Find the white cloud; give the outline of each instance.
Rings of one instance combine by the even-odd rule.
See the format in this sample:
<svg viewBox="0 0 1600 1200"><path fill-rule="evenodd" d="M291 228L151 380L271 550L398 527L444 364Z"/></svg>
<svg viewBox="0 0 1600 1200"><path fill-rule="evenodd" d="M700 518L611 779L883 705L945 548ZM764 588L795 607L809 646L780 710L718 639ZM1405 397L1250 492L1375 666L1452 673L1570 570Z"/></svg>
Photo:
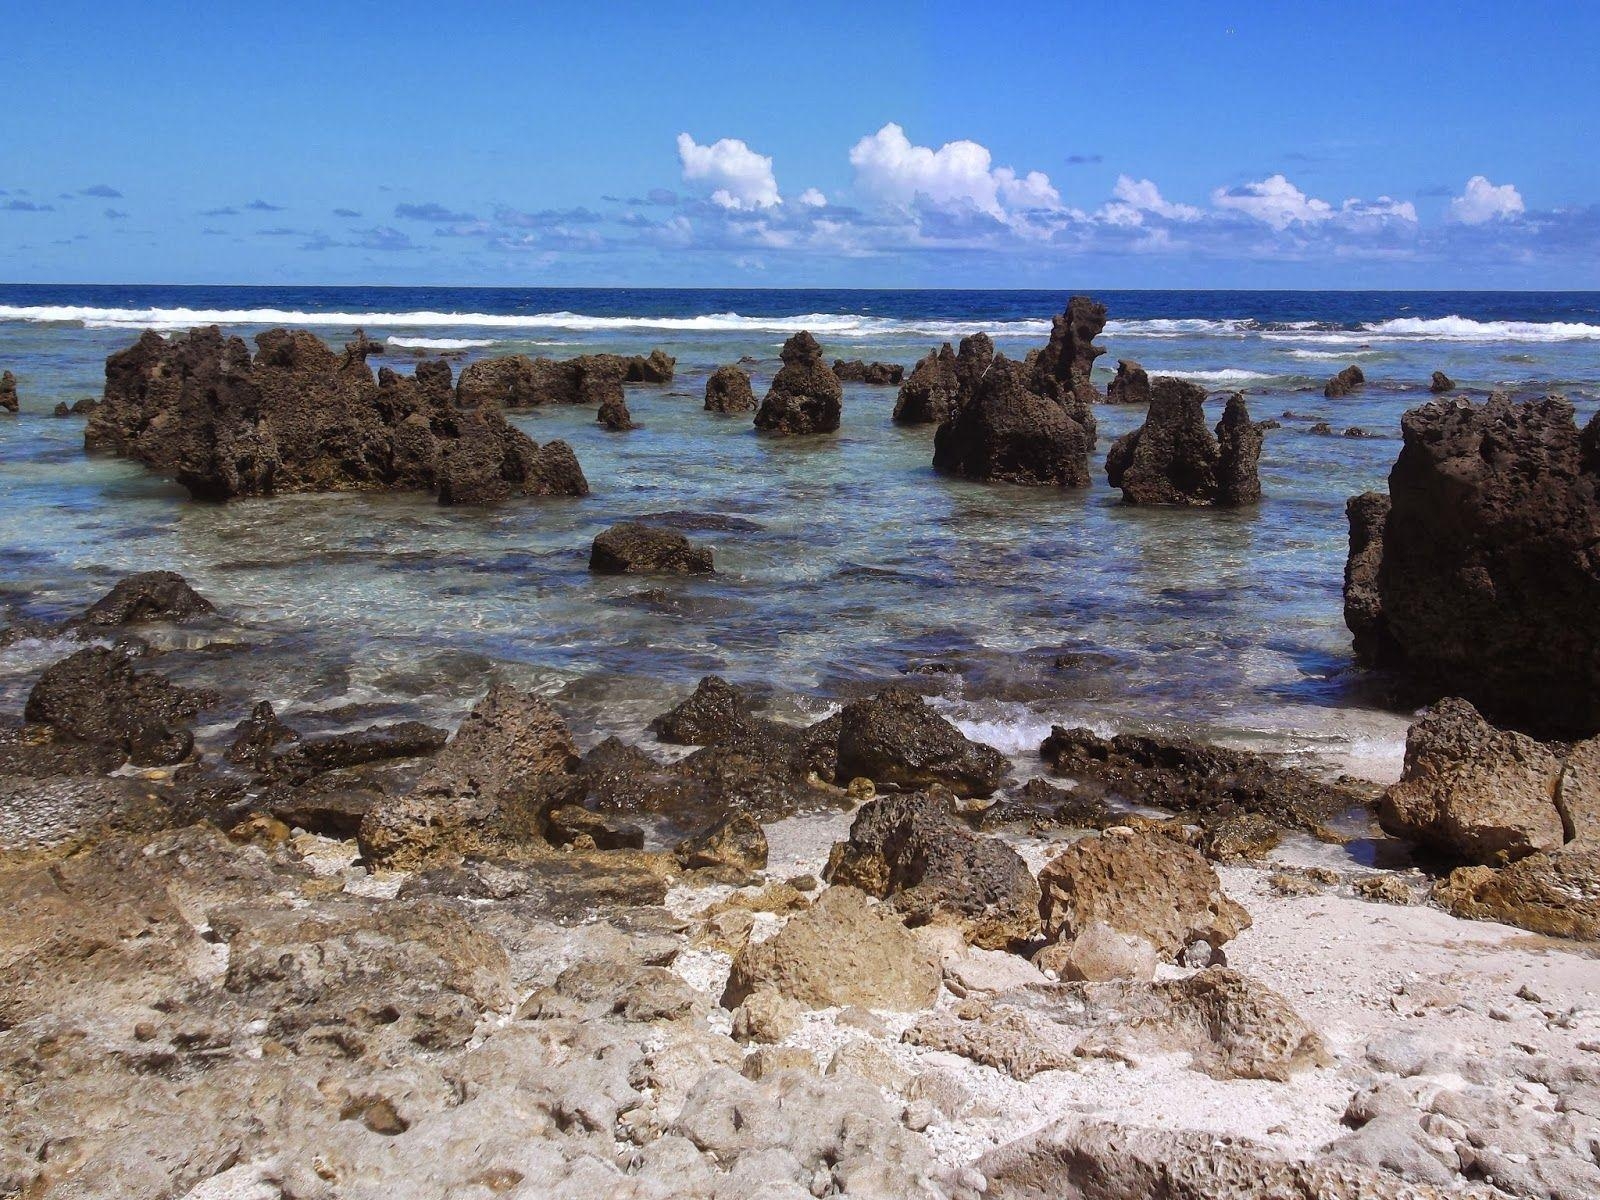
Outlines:
<svg viewBox="0 0 1600 1200"><path fill-rule="evenodd" d="M918 201L946 211L975 210L1006 223L1010 210L1053 209L1060 205L1060 197L1047 176L1037 170L1020 177L1010 167L993 168L991 152L983 145L969 140L950 141L937 149L912 144L899 124L888 123L873 135L861 138L848 154L860 190L880 201L908 209Z"/></svg>
<svg viewBox="0 0 1600 1200"><path fill-rule="evenodd" d="M1103 220L1113 225L1134 226L1142 225L1146 214L1152 214L1169 220L1187 222L1197 220L1203 215L1198 208L1165 200L1154 182L1148 179L1136 180L1126 174L1120 175L1113 189L1113 200L1102 206L1097 215Z"/></svg>
<svg viewBox="0 0 1600 1200"><path fill-rule="evenodd" d="M804 190L797 198L798 203L807 207L820 208L826 206L827 200L821 191L813 187Z"/></svg>
<svg viewBox="0 0 1600 1200"><path fill-rule="evenodd" d="M679 133L677 141L683 179L709 189L712 202L726 209L755 209L777 206L781 200L773 172L771 157L758 154L742 140L725 138L708 145L700 145L687 133Z"/></svg>
<svg viewBox="0 0 1600 1200"><path fill-rule="evenodd" d="M1525 210L1524 200L1513 184L1493 185L1484 175L1475 175L1467 181L1463 195L1451 199L1449 215L1454 220L1467 225L1480 225L1496 219L1511 219L1521 215Z"/></svg>
<svg viewBox="0 0 1600 1200"><path fill-rule="evenodd" d="M1333 217L1333 207L1325 201L1308 196L1279 173L1261 181L1243 184L1233 188L1218 188L1212 192L1212 202L1218 208L1236 211L1263 222L1279 232L1293 224L1313 225Z"/></svg>
<svg viewBox="0 0 1600 1200"><path fill-rule="evenodd" d="M1364 226L1378 226L1396 222L1404 224L1417 224L1418 218L1414 204L1408 201L1398 201L1386 195L1382 195L1370 201L1353 198L1345 200L1339 212L1339 218L1349 224Z"/></svg>

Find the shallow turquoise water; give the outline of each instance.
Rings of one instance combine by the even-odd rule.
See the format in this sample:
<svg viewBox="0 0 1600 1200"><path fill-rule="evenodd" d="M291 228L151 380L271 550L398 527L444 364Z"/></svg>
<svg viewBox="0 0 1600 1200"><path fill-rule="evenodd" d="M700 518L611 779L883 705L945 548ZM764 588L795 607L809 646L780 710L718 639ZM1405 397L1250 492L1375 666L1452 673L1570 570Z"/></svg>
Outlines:
<svg viewBox="0 0 1600 1200"><path fill-rule="evenodd" d="M358 702L450 722L499 669L558 698L586 736L632 734L703 673L715 672L771 690L781 709L819 713L837 696L936 662L955 671L914 677L971 730L1026 757L1053 722L1189 728L1254 744L1304 750L1379 773L1395 768L1406 714L1387 711L1373 682L1352 668L1339 605L1347 495L1381 484L1397 450L1399 414L1425 399L1429 372L1442 367L1467 388L1565 389L1585 416L1594 409L1600 375L1581 306L1516 325L1490 311L1406 334L1380 332L1405 316L1357 312L1300 329L1187 313L1147 292L1131 316L1112 302L1107 354L1247 393L1254 417L1282 419L1265 443L1262 505L1242 512L1144 510L1120 505L1100 466L1112 438L1141 421L1142 413L1103 406L1095 486L1086 493L967 484L932 473L930 429L893 426L894 389L848 385L840 434L782 441L700 409L705 377L716 365L752 355L758 395L771 375L788 322L827 310L821 337L829 355L913 362L945 331L998 327L1000 349L1018 356L1043 340L1054 297L970 300L896 298L894 315L863 315L876 301L795 296L790 312L667 329L679 317L648 314L592 329L568 319L506 327L404 317L406 311L447 311L434 296L400 309L359 294L313 311L360 314L370 335L491 342L467 353L567 353L662 346L679 358L674 383L628 389L639 431L608 435L585 409L542 409L512 418L539 441L561 436L574 445L595 493L586 499L525 500L487 509L446 509L418 496L300 496L203 506L133 464L82 454L80 421L46 416L57 400L99 393L104 356L132 340L142 307L106 329L84 319L40 321L40 306L0 288L0 362L18 372L25 413L0 423L0 600L13 616L56 618L84 606L123 572L161 567L180 570L227 613L227 623L175 639L163 669L228 693L214 719L229 724L256 697L299 711ZM760 528L691 534L715 546L719 574L708 580L599 579L586 572L589 540L608 523L670 509L739 517ZM18 709L35 672L61 648L28 643L0 652L0 706ZM1361 363L1373 385L1348 401L1323 401L1319 382L1349 360ZM1377 434L1359 439L1310 434L1315 418ZM195 297L182 307L240 309L233 297ZM507 316L477 293L458 311ZM312 326L333 342L349 336L350 323Z"/></svg>

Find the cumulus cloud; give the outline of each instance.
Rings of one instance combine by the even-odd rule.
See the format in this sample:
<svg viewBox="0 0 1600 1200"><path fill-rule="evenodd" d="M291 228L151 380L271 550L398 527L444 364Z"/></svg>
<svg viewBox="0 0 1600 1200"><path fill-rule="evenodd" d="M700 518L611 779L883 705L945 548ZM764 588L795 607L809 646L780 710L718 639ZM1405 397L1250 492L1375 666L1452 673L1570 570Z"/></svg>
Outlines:
<svg viewBox="0 0 1600 1200"><path fill-rule="evenodd" d="M1237 211L1281 231L1294 224L1311 225L1331 219L1334 209L1325 201L1308 196L1280 173L1261 181L1243 184L1232 188L1218 188L1212 192L1212 204L1219 209Z"/></svg>
<svg viewBox="0 0 1600 1200"><path fill-rule="evenodd" d="M848 158L854 169L857 189L876 200L908 209L916 205L949 211L971 210L1005 223L1012 209L1052 209L1060 206L1060 196L1046 175L1036 170L1020 176L1009 167L994 168L989 148L968 139L949 142L936 149L912 144L900 125L890 122L874 134L861 138L851 150Z"/></svg>
<svg viewBox="0 0 1600 1200"><path fill-rule="evenodd" d="M1510 220L1521 216L1525 210L1524 200L1513 184L1494 185L1484 175L1476 175L1467 180L1463 194L1452 199L1449 208L1449 217L1465 225L1481 225L1494 220Z"/></svg>
<svg viewBox="0 0 1600 1200"><path fill-rule="evenodd" d="M1113 224L1133 226L1144 224L1147 214L1179 222L1191 222L1202 218L1201 210L1189 205L1166 201L1155 183L1148 179L1136 179L1124 174L1119 176L1113 190L1113 200L1104 205L1100 211L1101 218Z"/></svg>
<svg viewBox="0 0 1600 1200"><path fill-rule="evenodd" d="M741 139L724 138L708 145L699 145L689 133L680 133L677 138L677 147L684 181L709 189L711 201L723 209L750 210L774 207L782 201L774 176L771 157L758 154Z"/></svg>
<svg viewBox="0 0 1600 1200"><path fill-rule="evenodd" d="M797 198L797 202L804 206L815 208L826 207L827 199L821 191L813 187L805 189Z"/></svg>

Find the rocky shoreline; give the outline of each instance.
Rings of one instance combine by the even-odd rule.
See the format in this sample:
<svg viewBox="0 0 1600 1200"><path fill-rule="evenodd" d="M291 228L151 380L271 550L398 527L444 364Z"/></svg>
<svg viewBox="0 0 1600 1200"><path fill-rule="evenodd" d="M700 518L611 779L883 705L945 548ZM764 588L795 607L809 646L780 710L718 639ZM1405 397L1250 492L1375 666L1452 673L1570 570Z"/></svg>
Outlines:
<svg viewBox="0 0 1600 1200"><path fill-rule="evenodd" d="M1588 797L1600 784L1590 749L1497 731L1461 701L1439 706L1416 725L1403 779L1385 790L1194 742L1056 729L1039 749L1050 778L1019 782L1007 757L963 735L915 693L889 686L806 728L773 720L743 691L712 677L652 725L657 745L606 740L582 751L547 701L497 682L454 733L411 722L310 736L256 704L215 760L194 750L195 715L218 700L170 684L143 630L227 618L170 572L128 579L54 634L88 644L41 673L22 719L0 739L6 904L0 1019L0 1194L160 1196L591 1195L1111 1196L1559 1196L1593 1194L1600 1031L1589 945L1539 936L1596 937ZM1370 810L1437 860L1425 873L1295 863L1352 810ZM1553 860L1575 887L1529 899L1530 863Z"/></svg>
<svg viewBox="0 0 1600 1200"><path fill-rule="evenodd" d="M576 736L561 699L517 686L487 664L456 728L354 710L331 724L171 676L163 645L226 643L234 615L170 570L131 575L69 619L0 633L58 651L0 727L0 1197L103 1196L222 1200L402 1196L1321 1198L1477 1196L1576 1200L1600 1193L1600 722L1596 688L1600 419L1580 431L1565 400L1439 399L1408 413L1388 492L1352 499L1344 607L1356 654L1420 703L1399 777L1369 780L1190 737L1060 726L1016 757L955 726L906 676L842 691L815 721L784 720L751 691L709 674L633 739ZM298 492L414 490L452 505L587 494L590 482L565 442L535 443L503 413L546 404L587 405L615 433L635 430L622 385L669 383L676 364L666 353L421 362L411 377L365 365L382 348L359 333L339 354L308 334L268 331L248 347L215 328L140 342L108 360L105 399L88 409L87 445L139 461L208 501ZM1097 403L1149 404L1144 423L1112 444L1103 468L1127 506L1255 510L1265 433L1237 394L1209 427L1203 390L1122 360L1108 397L1091 382L1105 307L1074 296L1043 347L1012 361L979 334L932 352L901 380L895 363L828 361L810 333L792 335L763 399L737 365L711 375L703 403L773 439L827 437L850 422L843 385L898 386L893 421L934 427L932 467L969 481L1078 489L1092 483ZM613 524L587 546L589 572L680 581L721 569L682 512ZM1354 368L1330 380L1329 396L1366 385Z"/></svg>

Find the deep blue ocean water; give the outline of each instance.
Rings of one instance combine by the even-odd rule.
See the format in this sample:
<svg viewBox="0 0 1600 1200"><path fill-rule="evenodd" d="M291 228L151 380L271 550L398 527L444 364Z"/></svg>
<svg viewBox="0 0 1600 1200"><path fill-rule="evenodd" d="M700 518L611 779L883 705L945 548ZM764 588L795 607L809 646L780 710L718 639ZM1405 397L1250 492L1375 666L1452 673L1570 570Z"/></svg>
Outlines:
<svg viewBox="0 0 1600 1200"><path fill-rule="evenodd" d="M811 328L831 356L913 362L939 342L983 329L1013 356L1043 342L1067 292L124 287L0 285L0 365L17 373L24 414L0 423L0 617L55 617L80 608L123 572L166 566L184 572L231 616L223 640L175 631L163 670L225 691L218 731L259 697L302 715L355 703L452 722L497 670L551 694L587 737L640 734L644 721L709 671L769 689L778 707L815 714L842 694L935 662L951 672L913 676L968 728L1026 759L1053 722L1186 729L1392 774L1406 719L1352 663L1339 609L1347 495L1381 484L1397 450L1400 414L1426 399L1431 371L1445 369L1467 394L1564 392L1586 418L1600 402L1600 293L1108 292L1102 386L1121 357L1216 389L1244 391L1256 418L1279 418L1263 455L1264 502L1242 513L1126 508L1103 481L1104 450L1143 414L1104 407L1094 488L1080 493L945 480L930 471L932 430L893 426L894 390L848 384L839 434L789 441L756 435L748 420L701 412L704 378L718 365L749 356L759 394L788 333ZM513 416L534 438L571 441L595 491L585 500L525 500L483 510L442 508L418 496L295 496L210 506L130 463L82 454L81 422L48 416L54 403L100 392L104 359L149 325L166 331L214 321L246 336L277 324L300 324L337 343L358 326L389 342L403 371L417 352L570 354L663 347L679 359L673 384L629 388L638 431L604 434L586 410L546 409ZM593 534L616 520L669 509L740 516L760 529L711 533L720 574L688 582L590 578L585 563ZM12 711L59 646L27 642L0 652L0 706ZM1321 382L1354 361L1372 382L1349 400L1324 401ZM1361 438L1312 433L1315 422L1367 431Z"/></svg>

